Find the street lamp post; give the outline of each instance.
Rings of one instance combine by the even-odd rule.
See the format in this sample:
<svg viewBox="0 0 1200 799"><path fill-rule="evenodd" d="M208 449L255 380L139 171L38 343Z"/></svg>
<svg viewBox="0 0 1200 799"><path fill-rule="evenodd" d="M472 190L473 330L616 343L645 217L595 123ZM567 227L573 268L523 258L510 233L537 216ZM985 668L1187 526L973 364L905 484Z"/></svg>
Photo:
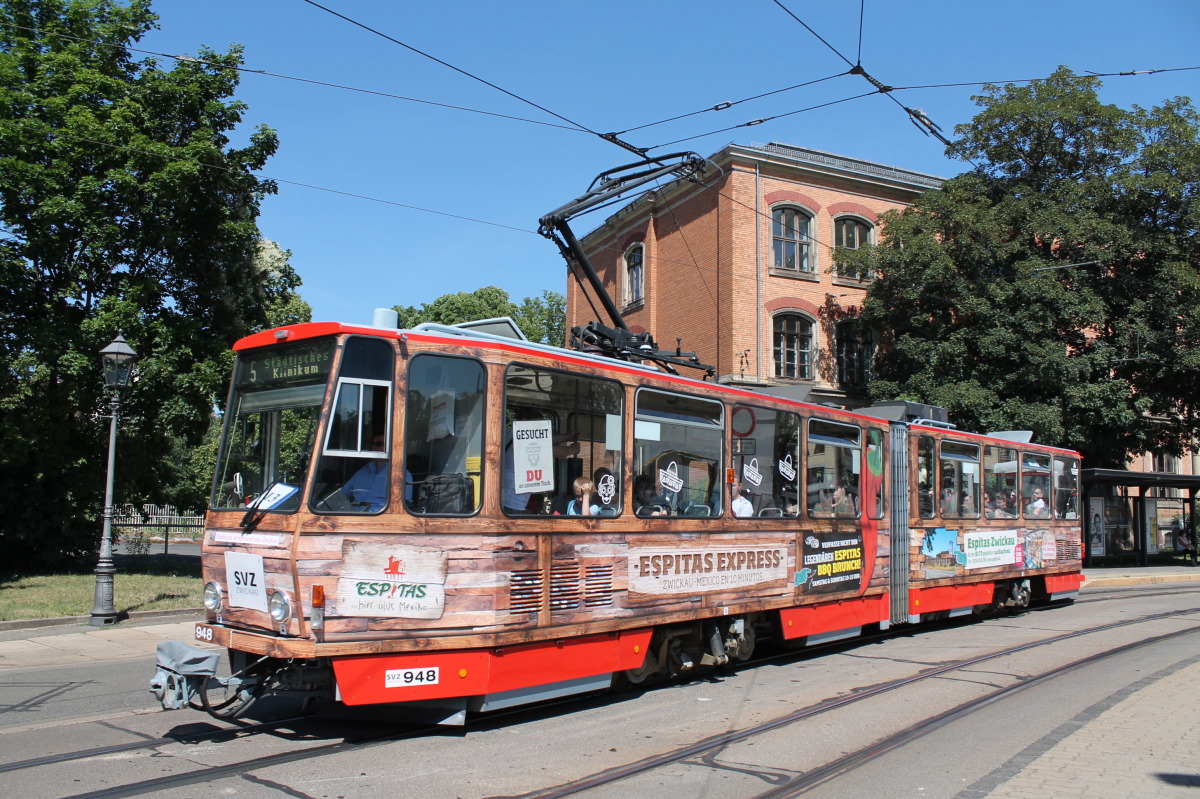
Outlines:
<svg viewBox="0 0 1200 799"><path fill-rule="evenodd" d="M115 570L112 555L113 492L117 431L123 393L129 385L134 363L137 357L136 353L125 341L122 334L118 333L117 337L100 352L106 388L110 391L109 411L110 427L103 526L98 563L94 571L96 577L94 601L90 622L90 626L101 626L116 622L118 614L114 606L114 594L113 585Z"/></svg>

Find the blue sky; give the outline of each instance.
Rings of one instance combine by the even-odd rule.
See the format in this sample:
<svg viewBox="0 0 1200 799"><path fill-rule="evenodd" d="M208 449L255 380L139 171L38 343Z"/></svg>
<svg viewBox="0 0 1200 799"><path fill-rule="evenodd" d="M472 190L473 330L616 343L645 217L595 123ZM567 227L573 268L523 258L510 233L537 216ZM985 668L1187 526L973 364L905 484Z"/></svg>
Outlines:
<svg viewBox="0 0 1200 799"><path fill-rule="evenodd" d="M634 160L635 156L550 114L598 132L622 131L822 78L821 83L627 133L622 138L657 155L689 148L707 156L727 144L783 142L947 177L963 171L963 164L945 158L942 144L918 131L897 104L879 94L797 114L792 112L864 93L872 89L846 62L771 0L642 0L419 3L396 0L322 0L320 4L545 108L540 110L300 0L156 0L160 24L139 46L164 53L194 55L201 44L220 50L239 42L251 69L533 120L538 124L244 72L237 98L248 104L242 134L261 122L278 130L282 146L262 174L288 182L264 202L259 224L264 236L289 249L316 320L367 323L373 307L423 304L447 293L498 285L517 301L548 289L564 292L568 273L553 244L534 234L539 217L583 192L597 173ZM822 2L780 1L850 62L860 60L859 19L862 7L861 65L882 83L897 87L1046 77L1061 63L1080 73L1200 67L1200 1L1148 0L1134 4L1097 0L1014 0L1001 4L960 0L826 0ZM1105 78L1102 98L1123 107L1153 105L1180 94L1200 101L1200 70ZM948 135L974 115L977 86L896 91L896 99L923 112ZM603 221L602 211L574 223L580 235ZM779 116L764 124L727 130L755 119ZM482 220L472 222L414 208Z"/></svg>

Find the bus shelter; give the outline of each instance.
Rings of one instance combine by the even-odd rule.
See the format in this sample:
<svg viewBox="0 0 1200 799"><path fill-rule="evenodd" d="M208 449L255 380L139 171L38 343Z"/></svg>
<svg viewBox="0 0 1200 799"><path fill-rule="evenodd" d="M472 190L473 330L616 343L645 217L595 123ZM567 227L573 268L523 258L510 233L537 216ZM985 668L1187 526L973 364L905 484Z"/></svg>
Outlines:
<svg viewBox="0 0 1200 799"><path fill-rule="evenodd" d="M1195 498L1200 485L1200 476L1160 472L1134 472L1125 470L1092 468L1082 470L1082 483L1086 498L1084 506L1085 566L1128 563L1143 565L1166 556L1187 554L1186 543L1196 541L1195 518ZM1188 557L1195 564L1195 547Z"/></svg>

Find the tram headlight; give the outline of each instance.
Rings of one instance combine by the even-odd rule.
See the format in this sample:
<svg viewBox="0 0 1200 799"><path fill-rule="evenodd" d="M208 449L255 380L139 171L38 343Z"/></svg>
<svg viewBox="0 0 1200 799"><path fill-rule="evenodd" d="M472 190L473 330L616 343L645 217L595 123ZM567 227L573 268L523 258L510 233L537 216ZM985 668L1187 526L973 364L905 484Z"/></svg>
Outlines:
<svg viewBox="0 0 1200 799"><path fill-rule="evenodd" d="M290 606L285 595L279 591L275 591L270 595L268 611L271 617L276 623L282 623L288 620L291 615L291 611Z"/></svg>
<svg viewBox="0 0 1200 799"><path fill-rule="evenodd" d="M220 585L215 582L209 582L205 584L203 592L203 604L206 610L215 613L220 609L221 605L223 592Z"/></svg>

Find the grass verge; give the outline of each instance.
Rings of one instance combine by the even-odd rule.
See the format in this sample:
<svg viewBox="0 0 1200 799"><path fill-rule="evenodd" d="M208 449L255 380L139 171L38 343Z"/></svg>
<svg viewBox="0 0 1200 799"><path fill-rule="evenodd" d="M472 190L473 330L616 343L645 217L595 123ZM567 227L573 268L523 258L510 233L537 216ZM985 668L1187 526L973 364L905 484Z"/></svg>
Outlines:
<svg viewBox="0 0 1200 799"><path fill-rule="evenodd" d="M201 605L202 583L198 564L178 563L163 563L159 557L131 558L119 564L114 579L114 606L120 614L140 611L197 608ZM0 575L0 621L26 620L90 615L94 603L96 578L92 572L77 574Z"/></svg>

